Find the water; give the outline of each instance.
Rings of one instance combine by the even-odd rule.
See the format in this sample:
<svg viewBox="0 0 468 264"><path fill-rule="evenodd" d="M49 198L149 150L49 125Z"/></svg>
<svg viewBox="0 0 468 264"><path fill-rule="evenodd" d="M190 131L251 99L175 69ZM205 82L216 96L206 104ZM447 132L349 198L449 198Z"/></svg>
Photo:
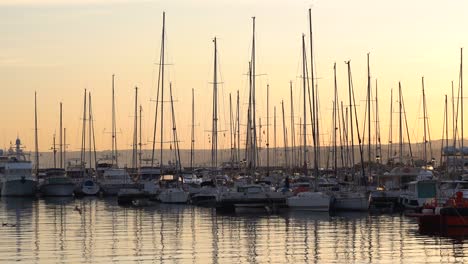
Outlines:
<svg viewBox="0 0 468 264"><path fill-rule="evenodd" d="M167 205L159 204L143 208L124 208L117 205L115 199L54 199L40 200L2 198L0 208L0 263L11 263L19 261L27 263L212 263L413 263L468 262L468 244L459 239L419 235L416 220L398 215L339 214L335 216L315 213L286 212L278 215L256 214L220 215L211 209L180 205Z"/></svg>

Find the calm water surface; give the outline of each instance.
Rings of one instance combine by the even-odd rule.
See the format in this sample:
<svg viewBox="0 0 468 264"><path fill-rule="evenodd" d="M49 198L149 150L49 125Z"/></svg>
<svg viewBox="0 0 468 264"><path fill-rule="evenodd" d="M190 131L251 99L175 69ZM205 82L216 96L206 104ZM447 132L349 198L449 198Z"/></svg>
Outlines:
<svg viewBox="0 0 468 264"><path fill-rule="evenodd" d="M101 199L95 198L78 200L42 199L38 200L24 199L2 199L0 203L0 257L0 263L11 263L19 261L27 263L204 263L387 263L468 262L468 240L419 235L416 220L398 215L339 214L331 217L327 214L290 212L277 215L255 214L221 215L210 209L187 206L179 206L158 204L143 208L129 208L119 207L114 199Z"/></svg>

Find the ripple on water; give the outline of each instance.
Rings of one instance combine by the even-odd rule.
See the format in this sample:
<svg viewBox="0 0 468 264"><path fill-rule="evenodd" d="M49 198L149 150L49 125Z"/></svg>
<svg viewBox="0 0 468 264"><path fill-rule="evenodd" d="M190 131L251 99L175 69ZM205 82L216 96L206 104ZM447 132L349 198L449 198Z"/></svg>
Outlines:
<svg viewBox="0 0 468 264"><path fill-rule="evenodd" d="M143 208L120 208L113 199L86 198L81 200L65 199L42 200L22 199L2 199L0 206L1 213L0 220L4 225L0 227L0 263L9 263L20 261L28 263L109 263L130 262L153 263L167 262L182 263L356 263L434 262L468 262L465 240L419 235L416 220L399 215L371 215L360 213L330 215L310 212L283 212L277 215L258 214L220 215L211 209L180 205L167 205L159 204ZM80 214L75 207L82 209Z"/></svg>

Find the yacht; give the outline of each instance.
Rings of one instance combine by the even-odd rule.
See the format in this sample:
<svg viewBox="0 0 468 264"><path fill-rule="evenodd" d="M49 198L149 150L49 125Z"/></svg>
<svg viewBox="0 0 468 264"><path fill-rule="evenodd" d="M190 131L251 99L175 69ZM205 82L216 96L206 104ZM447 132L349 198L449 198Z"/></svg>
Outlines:
<svg viewBox="0 0 468 264"><path fill-rule="evenodd" d="M0 188L2 196L31 196L35 195L37 185L37 181L32 172L32 165L31 161L27 160L26 156L23 152L20 139L16 139L14 150L11 146L5 155L1 149L0 152Z"/></svg>

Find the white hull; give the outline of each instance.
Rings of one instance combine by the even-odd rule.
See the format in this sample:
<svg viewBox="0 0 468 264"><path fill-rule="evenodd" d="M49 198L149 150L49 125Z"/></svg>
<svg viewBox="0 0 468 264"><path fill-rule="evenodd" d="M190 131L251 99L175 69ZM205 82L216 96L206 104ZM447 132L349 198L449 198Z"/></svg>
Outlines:
<svg viewBox="0 0 468 264"><path fill-rule="evenodd" d="M296 196L287 198L286 202L289 208L295 210L305 210L309 211L328 212L330 209L331 198L327 195L319 192L308 192L304 193L300 193Z"/></svg>
<svg viewBox="0 0 468 264"><path fill-rule="evenodd" d="M16 180L12 180L6 181L1 183L1 195L4 196L15 196L19 197L24 196L34 196L36 192L37 186L37 181L33 180L23 179L18 179Z"/></svg>
<svg viewBox="0 0 468 264"><path fill-rule="evenodd" d="M73 196L74 187L75 187L73 183L68 183L70 184L45 184L40 187L40 190L44 197L45 196Z"/></svg>
<svg viewBox="0 0 468 264"><path fill-rule="evenodd" d="M170 189L166 189L162 190L158 197L159 201L163 203L187 203L189 196L189 194L183 190L178 188L168 188Z"/></svg>

